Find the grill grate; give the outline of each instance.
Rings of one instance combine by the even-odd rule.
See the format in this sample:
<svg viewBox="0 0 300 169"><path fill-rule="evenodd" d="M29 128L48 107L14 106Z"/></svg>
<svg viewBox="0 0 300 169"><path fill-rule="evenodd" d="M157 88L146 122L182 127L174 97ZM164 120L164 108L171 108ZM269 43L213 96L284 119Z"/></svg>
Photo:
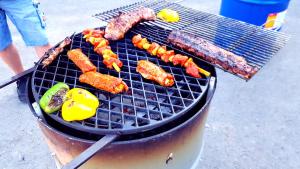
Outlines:
<svg viewBox="0 0 300 169"><path fill-rule="evenodd" d="M61 112L57 112L49 115L50 117L63 124L78 130L99 134L99 132L106 133L116 132L131 133L152 129L156 127L167 123L181 116L196 104L205 94L208 87L208 78L202 78L196 79L185 74L182 68L167 64L141 50L134 47L131 41L132 36L139 32L150 39L154 39L164 37L164 44L168 33L168 31L157 27L154 29L146 28L153 33L149 34L142 33L140 28L132 29L123 40L111 42L110 45L113 51L117 53L124 65L120 73L105 68L102 62L102 57L95 53L91 44L84 40L82 34L78 34L74 35L70 49L80 48L98 68L99 73L108 74L113 76L122 78L129 87L129 91L126 93L114 95L94 88L79 82L79 77L82 73L67 56L65 51L50 65L46 69L42 69L42 65L38 65L36 70L33 75L32 82L33 92L37 102L45 92L45 91L58 82L66 82L71 88L78 87L83 88L88 90L97 96L101 104L97 110L96 116L83 121L65 122L61 117ZM151 81L142 78L142 76L136 72L137 60L148 60L158 65L168 72L174 75L175 79L175 83L173 87L167 88L161 86ZM214 72L213 67L197 59L198 64L209 71ZM143 26L143 31L146 31Z"/></svg>
<svg viewBox="0 0 300 169"><path fill-rule="evenodd" d="M166 23L160 20L144 22L144 24L150 25L154 25L168 29L179 29L196 35L215 44L215 45L245 58L250 65L258 67L260 69L283 47L290 37L283 33L264 29L260 27L236 20L208 13L185 7L176 3L169 2L165 0L160 0L158 1L142 1L137 3L94 15L95 17L104 21L109 21L120 12L125 12L130 11L142 5L153 9L157 12L164 8L169 8L178 11L181 19L178 23ZM214 65L222 69L224 68ZM185 51L184 53L188 55Z"/></svg>

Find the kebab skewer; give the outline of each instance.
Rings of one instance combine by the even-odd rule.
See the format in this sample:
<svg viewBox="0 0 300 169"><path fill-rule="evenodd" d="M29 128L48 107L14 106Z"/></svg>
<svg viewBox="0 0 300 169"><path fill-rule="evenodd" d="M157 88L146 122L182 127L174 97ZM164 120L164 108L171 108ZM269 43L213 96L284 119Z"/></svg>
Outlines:
<svg viewBox="0 0 300 169"><path fill-rule="evenodd" d="M87 29L83 31L84 38L85 38L87 42L91 43L94 47L94 50L97 54L102 55L103 59L103 63L105 64L107 68L112 69L114 68L117 72L120 72L120 67L124 66L123 65L123 64L119 59L117 55L112 51L110 46L109 45L109 41L103 37L104 33L104 31L92 29Z"/></svg>
<svg viewBox="0 0 300 169"><path fill-rule="evenodd" d="M48 57L46 58L42 61L43 67L44 68L49 65L57 58L58 54L62 52L64 48L65 47L70 44L72 40L71 39L70 37L66 37L59 45L59 46L53 49L50 49L49 54L48 52Z"/></svg>
<svg viewBox="0 0 300 169"><path fill-rule="evenodd" d="M175 54L174 50L168 50L167 51L166 46L161 46L155 42L151 43L145 38L144 38L143 39L140 34L136 35L132 38L132 43L133 43L135 47L142 49L147 50L148 53L154 56L156 56L162 60L167 63L170 62L174 64L175 65L179 65L186 68L186 73L192 77L201 78L201 77L200 73L205 75L206 76L210 76L210 73L205 70L201 68L194 62L192 58L189 58L180 54Z"/></svg>

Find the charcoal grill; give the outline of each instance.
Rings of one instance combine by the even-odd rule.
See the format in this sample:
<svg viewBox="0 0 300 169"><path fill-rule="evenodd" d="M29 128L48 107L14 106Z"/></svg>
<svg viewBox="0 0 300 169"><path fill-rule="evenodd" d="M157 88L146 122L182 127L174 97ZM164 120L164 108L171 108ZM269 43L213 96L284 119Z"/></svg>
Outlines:
<svg viewBox="0 0 300 169"><path fill-rule="evenodd" d="M206 78L207 77L197 79L189 76L185 73L181 67L176 67L170 64L167 64L141 50L134 47L131 41L132 37L137 33L141 33L150 39L159 39L165 43L169 32L156 26L146 27L138 27L127 33L124 39L110 43L112 50L116 52L124 65L120 74L113 70L106 69L101 57L93 51L93 46L84 40L81 33L73 35L70 49L80 48L98 68L98 72L122 78L129 87L128 92L115 95L99 90L79 82L79 77L82 73L76 66L66 55L66 51L58 56L55 62L44 69L42 64L38 63L32 77L31 83L33 95L37 103L42 95L52 86L58 82L63 82L67 84L72 88L78 87L83 88L88 90L98 97L101 104L97 110L96 116L83 121L67 122L62 119L60 111L52 114L44 114L54 120L65 126L81 132L97 134L107 134L106 138L100 139L105 142L99 142L98 146L102 146L112 141L121 135L145 132L167 124L179 118L189 111L193 107L206 95L209 87L209 81L216 77ZM137 60L148 60L158 65L168 72L174 75L175 79L174 86L167 88L161 86L151 81L143 79L141 75L136 72ZM208 71L212 72L213 68L198 59L196 62ZM73 164L69 164L68 167L72 167L77 166L82 163L75 160Z"/></svg>
<svg viewBox="0 0 300 169"><path fill-rule="evenodd" d="M65 164L71 161L65 168L76 168L85 162L95 154L102 159L107 159L98 151L101 149L112 156L118 154L128 161L135 161L135 159L125 158L126 154L123 150L137 152L130 155L140 158L140 149L148 153L155 149L153 156L147 158L163 157L156 151L170 152L174 151L181 152L182 158L186 158L181 147L189 147L194 160L196 156L192 146L198 147L202 139L202 133L208 108L216 86L216 78L215 67L195 56L194 60L200 67L210 72L212 76L208 78L193 78L184 73L182 68L167 64L141 50L135 48L131 42L131 38L138 33L153 42L166 45L177 53L194 57L187 52L165 42L171 29L177 29L193 33L212 42L216 45L244 57L252 65L260 68L284 45L288 38L285 34L267 30L238 21L187 8L175 3L160 0L158 1L142 1L134 4L94 15L101 20L108 21L119 13L129 11L141 5L152 8L157 12L163 8L170 8L179 12L181 19L179 23L165 23L159 20L142 23L131 29L126 35L124 39L110 43L113 51L117 53L124 65L120 73L106 69L101 57L93 51L93 47L83 39L83 35L79 33L72 36L72 43L68 49L80 48L97 67L99 72L122 78L129 87L129 91L125 93L114 95L96 89L90 86L80 83L78 79L81 74L80 70L66 57L66 50L47 68L43 69L40 61L32 68L4 83L0 88L17 80L20 76L29 75L28 86L28 98L30 107L39 120L39 123L49 145ZM36 104L44 93L57 82L66 82L71 88L78 87L88 90L97 96L101 103L95 116L87 120L71 122L62 121L61 112L50 114L43 113ZM162 87L155 83L144 79L136 71L137 61L146 59L153 62L175 76L175 83L173 87L167 88ZM68 154L80 155L72 161L73 157ZM182 141L187 142L191 145L182 146ZM194 134L199 140L191 141ZM107 161L117 162L113 158ZM170 142L176 142L173 146ZM125 149L124 146L131 146ZM161 145L159 149L155 147ZM158 164L158 168L163 165ZM175 164L180 167L179 163Z"/></svg>

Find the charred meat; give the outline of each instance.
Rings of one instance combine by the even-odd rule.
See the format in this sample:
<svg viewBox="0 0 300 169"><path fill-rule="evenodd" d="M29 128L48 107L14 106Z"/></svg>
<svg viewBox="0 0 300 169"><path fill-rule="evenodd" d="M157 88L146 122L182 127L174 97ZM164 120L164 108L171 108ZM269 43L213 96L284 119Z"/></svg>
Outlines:
<svg viewBox="0 0 300 169"><path fill-rule="evenodd" d="M80 82L88 84L98 89L103 90L109 92L113 94L117 94L128 90L128 87L124 81L120 78L96 72L88 72L81 75L80 74L79 80Z"/></svg>
<svg viewBox="0 0 300 169"><path fill-rule="evenodd" d="M42 61L43 67L43 68L49 65L57 58L58 54L59 54L63 51L64 47L68 46L71 43L71 39L68 37L66 37L59 45L59 46L53 49L50 49L49 54L48 52L48 57L46 58Z"/></svg>
<svg viewBox="0 0 300 169"><path fill-rule="evenodd" d="M209 42L201 38L188 33L176 30L174 30L169 34L168 41L174 45L184 49L211 63L214 64L221 66L224 69L235 74L237 74L247 79L251 78L258 70L258 68L250 65L247 62L244 58L233 53L225 50L216 46Z"/></svg>
<svg viewBox="0 0 300 169"><path fill-rule="evenodd" d="M108 24L105 30L105 34L104 37L110 40L118 40L124 38L125 33L131 28L139 22L143 20L155 20L156 18L155 11L149 8L141 7L133 11L125 13L121 13L116 17L111 20Z"/></svg>
<svg viewBox="0 0 300 169"><path fill-rule="evenodd" d="M74 49L67 52L68 58L73 61L78 68L84 73L92 71L93 72L95 72L97 68L95 66L89 59L82 51L81 49Z"/></svg>
<svg viewBox="0 0 300 169"><path fill-rule="evenodd" d="M151 62L146 60L140 60L139 62L138 60L136 71L140 73L144 78L150 80L155 81L161 85L166 87L173 86L174 82L174 77L170 74L164 71L163 69Z"/></svg>

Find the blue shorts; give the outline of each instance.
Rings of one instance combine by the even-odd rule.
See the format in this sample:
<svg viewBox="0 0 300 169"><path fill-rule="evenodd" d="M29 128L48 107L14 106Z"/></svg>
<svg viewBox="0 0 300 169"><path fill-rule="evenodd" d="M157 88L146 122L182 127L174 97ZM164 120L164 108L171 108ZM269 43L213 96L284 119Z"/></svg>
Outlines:
<svg viewBox="0 0 300 169"><path fill-rule="evenodd" d="M12 39L10 31L7 22L7 16L16 27L20 33L24 41L27 46L42 46L48 44L48 40L45 29L45 24L41 15L38 8L33 4L32 0L0 0L0 51L2 51L6 48L12 43Z"/></svg>

